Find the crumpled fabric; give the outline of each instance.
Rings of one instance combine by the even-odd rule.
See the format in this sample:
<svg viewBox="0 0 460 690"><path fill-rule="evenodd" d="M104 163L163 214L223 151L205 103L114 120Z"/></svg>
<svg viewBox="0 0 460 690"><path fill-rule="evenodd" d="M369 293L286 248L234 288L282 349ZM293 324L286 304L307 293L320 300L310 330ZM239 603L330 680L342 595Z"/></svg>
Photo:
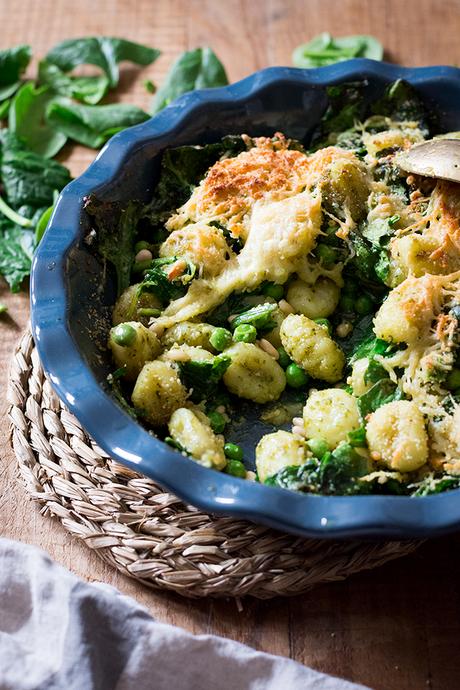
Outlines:
<svg viewBox="0 0 460 690"><path fill-rule="evenodd" d="M84 582L50 559L48 555L35 547L0 538L0 690L298 690L357 690L364 687L319 673L289 659L258 652L237 642L211 635L193 635L179 628L155 621L137 602L105 584Z"/></svg>

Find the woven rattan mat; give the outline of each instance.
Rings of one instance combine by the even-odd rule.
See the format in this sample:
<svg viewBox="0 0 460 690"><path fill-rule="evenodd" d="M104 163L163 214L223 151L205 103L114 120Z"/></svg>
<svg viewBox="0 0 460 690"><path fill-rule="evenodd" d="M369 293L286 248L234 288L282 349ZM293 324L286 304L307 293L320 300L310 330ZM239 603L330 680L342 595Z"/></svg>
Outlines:
<svg viewBox="0 0 460 690"><path fill-rule="evenodd" d="M214 597L251 595L258 598L299 594L316 584L342 579L361 570L370 569L413 551L418 542L323 541L299 538L241 520L206 514L165 491L153 481L118 464L105 454L86 433L57 397L44 374L29 330L22 338L13 357L10 373L9 397L13 444L22 477L31 496L42 504L44 513L59 519L66 530L83 541L106 561L123 573L151 587L168 589L190 597L210 596Z"/></svg>

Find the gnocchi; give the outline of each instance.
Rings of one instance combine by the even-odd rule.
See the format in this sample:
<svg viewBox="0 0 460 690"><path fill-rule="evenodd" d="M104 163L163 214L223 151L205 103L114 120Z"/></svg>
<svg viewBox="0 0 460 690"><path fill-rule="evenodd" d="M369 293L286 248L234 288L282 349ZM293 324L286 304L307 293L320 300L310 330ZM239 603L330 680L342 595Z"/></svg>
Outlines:
<svg viewBox="0 0 460 690"><path fill-rule="evenodd" d="M324 277L320 277L314 285L310 285L299 279L295 280L289 285L287 293L287 301L293 307L295 311L311 319L322 318L330 316L334 311L338 305L340 294L340 290L336 283L328 278Z"/></svg>
<svg viewBox="0 0 460 690"><path fill-rule="evenodd" d="M344 354L325 329L304 315L290 314L282 323L280 333L283 346L291 358L309 374L313 377L330 383L334 383L340 380L345 362Z"/></svg>
<svg viewBox="0 0 460 690"><path fill-rule="evenodd" d="M403 472L411 472L420 468L426 463L428 456L428 442L424 419L415 402L402 400L388 403L382 406L373 413L368 420L366 434L372 458L382 463L391 469Z"/></svg>
<svg viewBox="0 0 460 690"><path fill-rule="evenodd" d="M174 411L169 419L168 426L171 437L193 458L202 465L220 470L226 466L226 458L224 452L224 438L213 433L207 416L197 408L179 408Z"/></svg>
<svg viewBox="0 0 460 690"><path fill-rule="evenodd" d="M134 381L142 368L145 362L153 360L161 353L162 349L161 343L155 334L139 322L134 321L121 324L111 329L109 339L109 346L112 352L112 355L117 367L124 368L126 380ZM126 344L119 344L117 336L117 333L122 332L123 327L129 334Z"/></svg>
<svg viewBox="0 0 460 690"><path fill-rule="evenodd" d="M264 435L256 447L256 465L258 476L261 482L274 475L280 470L288 466L298 466L305 462L305 444L291 433L281 430L274 433Z"/></svg>
<svg viewBox="0 0 460 690"><path fill-rule="evenodd" d="M154 426L160 426L166 424L175 410L184 406L187 398L187 391L180 379L177 369L170 363L163 361L155 360L144 365L137 378L131 398L133 404L140 416Z"/></svg>
<svg viewBox="0 0 460 690"><path fill-rule="evenodd" d="M283 370L273 357L254 344L239 342L226 349L225 354L231 359L231 363L223 377L223 381L229 391L238 396L259 403L264 403L277 400L287 384Z"/></svg>
<svg viewBox="0 0 460 690"><path fill-rule="evenodd" d="M306 437L310 439L321 439L326 442L330 450L334 449L343 441L347 441L348 433L360 427L360 417L355 397L340 388L332 388L314 392L310 394L303 409L303 418Z"/></svg>

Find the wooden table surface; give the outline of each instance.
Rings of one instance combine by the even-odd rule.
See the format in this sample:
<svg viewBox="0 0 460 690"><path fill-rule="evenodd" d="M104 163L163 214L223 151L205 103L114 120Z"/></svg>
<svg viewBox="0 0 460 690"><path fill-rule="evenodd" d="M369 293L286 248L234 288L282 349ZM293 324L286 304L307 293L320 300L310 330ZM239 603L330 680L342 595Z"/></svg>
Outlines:
<svg viewBox="0 0 460 690"><path fill-rule="evenodd" d="M460 535L447 536L422 545L416 553L374 571L358 575L344 582L320 587L301 597L261 602L246 600L240 613L233 601L191 601L172 594L152 591L118 574L50 519L43 517L18 480L15 459L9 447L5 397L7 364L13 348L28 319L28 294L10 295L5 285L0 283L0 300L8 305L9 313L0 324L0 366L4 372L1 382L2 411L0 429L3 452L0 467L0 535L44 547L52 557L84 579L106 581L140 601L157 619L183 627L195 633L215 633L241 641L261 650L287 656L318 669L383 690L412 690L424 688L457 690L460 685ZM333 34L372 33L384 43L387 59L407 65L454 64L460 61L460 0L301 0L139 0L0 0L0 48L30 42L36 59L63 38L102 34L120 36L161 48L162 56L154 65L142 71L128 67L122 68L121 99L148 108L149 97L141 83L146 76L159 83L176 54L187 48L210 44L224 62L232 82L266 66L290 64L291 49L325 29ZM68 148L63 158L75 176L87 166L94 154L80 147Z"/></svg>

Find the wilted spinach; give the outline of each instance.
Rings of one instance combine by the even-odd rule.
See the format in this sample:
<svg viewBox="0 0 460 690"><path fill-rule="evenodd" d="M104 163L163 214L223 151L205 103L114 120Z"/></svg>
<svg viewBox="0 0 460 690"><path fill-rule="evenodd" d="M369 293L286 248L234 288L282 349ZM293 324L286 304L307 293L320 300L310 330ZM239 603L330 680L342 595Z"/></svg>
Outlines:
<svg viewBox="0 0 460 690"><path fill-rule="evenodd" d="M190 361L181 363L180 366L181 375L184 385L191 390L191 401L198 402L205 399L210 399L215 393L219 382L229 366L231 362L231 358L223 354L215 357L211 360L207 361Z"/></svg>

